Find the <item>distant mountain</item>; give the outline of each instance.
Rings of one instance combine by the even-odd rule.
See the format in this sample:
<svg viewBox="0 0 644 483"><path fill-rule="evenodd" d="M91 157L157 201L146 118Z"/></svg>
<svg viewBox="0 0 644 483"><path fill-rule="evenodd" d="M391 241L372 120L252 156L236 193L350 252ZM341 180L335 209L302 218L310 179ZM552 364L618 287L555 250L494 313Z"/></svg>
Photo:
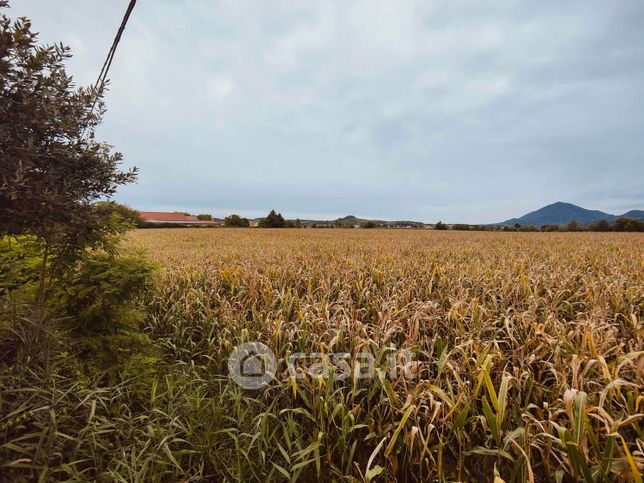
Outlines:
<svg viewBox="0 0 644 483"><path fill-rule="evenodd" d="M621 218L622 217L627 218L631 218L635 219L644 220L644 210L631 210L621 215L618 215L617 218Z"/></svg>
<svg viewBox="0 0 644 483"><path fill-rule="evenodd" d="M597 210L589 210L570 203L562 202L556 202L517 218L513 218L500 223L500 225L513 225L517 224L524 225L540 226L547 225L559 225L566 224L573 220L583 225L602 220L613 221L618 218L625 217L640 219L644 219L644 210L632 210L622 215L616 215L610 214Z"/></svg>

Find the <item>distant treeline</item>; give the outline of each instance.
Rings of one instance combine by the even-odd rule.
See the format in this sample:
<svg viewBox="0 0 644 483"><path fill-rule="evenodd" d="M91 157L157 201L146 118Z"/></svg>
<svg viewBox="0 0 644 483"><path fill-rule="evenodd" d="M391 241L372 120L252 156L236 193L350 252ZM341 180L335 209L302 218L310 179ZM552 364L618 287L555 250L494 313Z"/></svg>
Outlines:
<svg viewBox="0 0 644 483"><path fill-rule="evenodd" d="M450 227L439 222L435 225L435 229L443 229L479 231L510 231L533 232L578 232L582 231L599 232L640 232L644 231L644 223L640 220L629 218L619 218L610 224L607 220L602 220L586 225L580 225L575 219L564 225L551 224L540 226L524 225L516 224L512 226L455 224Z"/></svg>
<svg viewBox="0 0 644 483"><path fill-rule="evenodd" d="M444 230L469 231L544 232L566 232L583 231L606 232L644 232L644 221L630 218L620 218L612 223L603 220L583 226L574 220L564 225L553 224L540 226L524 225L516 224L511 226L499 225L455 224L446 224L440 221L433 225L427 224L399 222L377 223L370 220L357 225L351 225L340 222L321 224L306 225L307 227L318 228L403 228Z"/></svg>

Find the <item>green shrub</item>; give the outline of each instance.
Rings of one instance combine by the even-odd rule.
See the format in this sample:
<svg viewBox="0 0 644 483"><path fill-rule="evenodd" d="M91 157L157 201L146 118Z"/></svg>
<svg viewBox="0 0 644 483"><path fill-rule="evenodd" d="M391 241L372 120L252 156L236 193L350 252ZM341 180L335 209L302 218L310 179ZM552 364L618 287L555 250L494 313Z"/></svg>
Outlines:
<svg viewBox="0 0 644 483"><path fill-rule="evenodd" d="M452 228L453 230L462 231L468 231L471 229L469 224L454 224Z"/></svg>
<svg viewBox="0 0 644 483"><path fill-rule="evenodd" d="M66 284L59 287L54 297L61 313L65 318L65 325L76 347L86 360L90 361L100 369L106 369L115 366L122 366L134 356L152 357L151 343L146 335L141 333L139 329L144 314L138 307L137 303L152 286L152 278L153 266L143 258L136 256L118 257L107 254L96 254L80 262Z"/></svg>
<svg viewBox="0 0 644 483"><path fill-rule="evenodd" d="M437 230L446 230L448 229L447 225L442 222L443 221L439 221L435 224L434 229Z"/></svg>
<svg viewBox="0 0 644 483"><path fill-rule="evenodd" d="M12 236L0 237L0 296L5 301L10 294L15 295L16 290L27 288L37 281L42 259L41 255L42 249L42 243L38 241L35 237L23 236L16 237Z"/></svg>
<svg viewBox="0 0 644 483"><path fill-rule="evenodd" d="M34 356L40 350L46 333L50 343L58 343L75 352L82 364L103 370L116 366L123 367L132 356L151 357L153 353L148 337L139 330L144 314L138 307L140 300L153 284L153 266L142 257L134 256L120 257L103 252L90 252L62 274L52 275L47 281L50 286L46 302L35 301L42 265L42 247L36 238L24 237L0 238L0 348L3 354L2 361L10 364L21 358L21 354Z"/></svg>
<svg viewBox="0 0 644 483"><path fill-rule="evenodd" d="M623 232L640 232L644 231L644 222L635 219L629 218L618 218L615 222L613 227L614 231Z"/></svg>
<svg viewBox="0 0 644 483"><path fill-rule="evenodd" d="M229 227L249 227L250 223L248 219L242 217L236 214L231 214L224 219L224 226Z"/></svg>

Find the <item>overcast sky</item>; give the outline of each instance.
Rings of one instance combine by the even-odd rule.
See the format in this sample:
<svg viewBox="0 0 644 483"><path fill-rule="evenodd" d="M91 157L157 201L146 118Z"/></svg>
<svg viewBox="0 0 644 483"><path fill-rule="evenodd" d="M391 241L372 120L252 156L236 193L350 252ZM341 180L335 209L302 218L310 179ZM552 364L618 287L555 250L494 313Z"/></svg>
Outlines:
<svg viewBox="0 0 644 483"><path fill-rule="evenodd" d="M220 217L233 212L256 217L273 208L292 218L333 218L350 214L374 218L477 223L502 221L559 200L618 214L633 208L644 208L644 0L519 1L283 1L139 0L124 34L111 71L111 90L107 97L108 112L98 134L140 169L139 184L120 189L117 199L141 210L208 212ZM72 47L74 57L67 66L79 85L94 82L127 5L128 0L13 0L9 16L28 15L42 42L62 41Z"/></svg>

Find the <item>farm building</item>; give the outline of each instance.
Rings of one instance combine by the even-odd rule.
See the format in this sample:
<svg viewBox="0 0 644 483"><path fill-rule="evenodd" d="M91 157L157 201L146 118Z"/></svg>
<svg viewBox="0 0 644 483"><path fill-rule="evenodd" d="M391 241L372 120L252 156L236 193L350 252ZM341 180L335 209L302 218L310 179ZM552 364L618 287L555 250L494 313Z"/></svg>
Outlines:
<svg viewBox="0 0 644 483"><path fill-rule="evenodd" d="M139 212L139 216L144 223L159 224L169 224L192 225L218 225L222 222L214 220L199 220L196 216L178 212Z"/></svg>

